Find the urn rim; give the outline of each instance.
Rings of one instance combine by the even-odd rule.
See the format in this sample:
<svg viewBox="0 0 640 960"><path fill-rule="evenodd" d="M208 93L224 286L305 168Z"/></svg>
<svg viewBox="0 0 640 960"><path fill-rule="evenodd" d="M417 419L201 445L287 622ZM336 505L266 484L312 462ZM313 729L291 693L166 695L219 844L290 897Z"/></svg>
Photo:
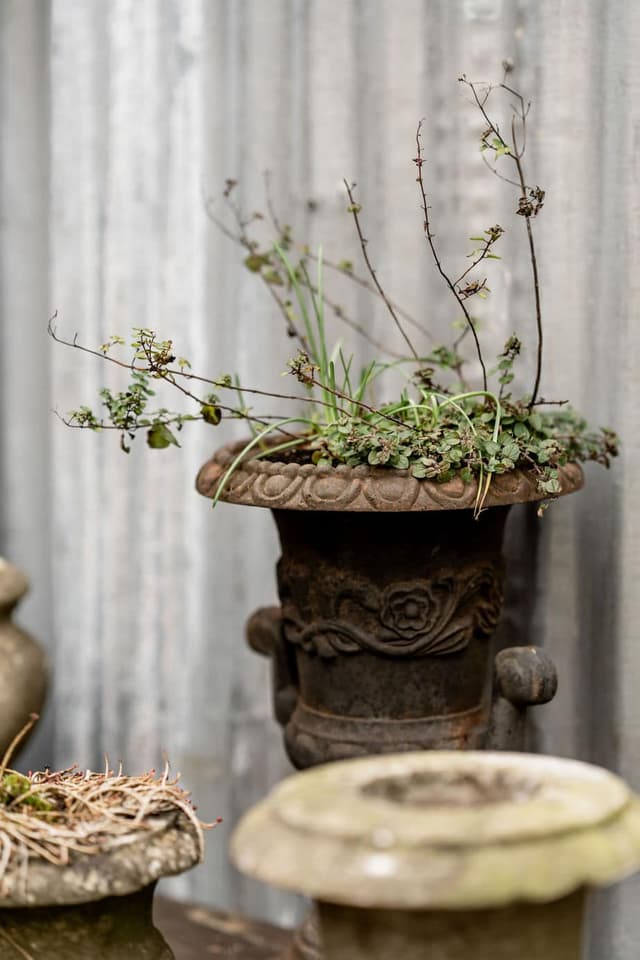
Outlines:
<svg viewBox="0 0 640 960"><path fill-rule="evenodd" d="M273 461L254 457L250 452L239 464L227 481L219 499L230 503L295 511L368 512L415 512L474 509L478 492L478 482L465 483L460 477L441 483L427 479L415 479L408 470L360 465L353 467L342 465L331 467ZM486 508L551 499L538 489L534 472L520 469L494 475L484 502ZM213 498L224 475L247 442L240 441L222 446L199 470L195 488L205 497ZM578 463L570 463L558 469L560 492L552 499L578 491L584 484L583 470Z"/></svg>

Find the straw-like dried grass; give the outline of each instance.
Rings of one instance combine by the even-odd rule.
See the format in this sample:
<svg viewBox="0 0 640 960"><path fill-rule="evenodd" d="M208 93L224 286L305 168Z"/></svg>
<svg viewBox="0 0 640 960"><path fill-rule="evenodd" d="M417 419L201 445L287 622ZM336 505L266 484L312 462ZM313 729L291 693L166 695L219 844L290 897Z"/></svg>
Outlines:
<svg viewBox="0 0 640 960"><path fill-rule="evenodd" d="M141 776L130 777L109 769L108 762L104 772L81 772L74 767L58 772L44 771L23 775L8 768L6 756L0 765L0 898L7 873L16 869L25 872L35 859L66 866L73 856L104 853L138 839L152 827L152 818L180 811L194 828L201 855L203 851L203 830L215 825L201 823L190 801L190 795L178 785L179 776L170 779L168 763L161 777L153 770Z"/></svg>

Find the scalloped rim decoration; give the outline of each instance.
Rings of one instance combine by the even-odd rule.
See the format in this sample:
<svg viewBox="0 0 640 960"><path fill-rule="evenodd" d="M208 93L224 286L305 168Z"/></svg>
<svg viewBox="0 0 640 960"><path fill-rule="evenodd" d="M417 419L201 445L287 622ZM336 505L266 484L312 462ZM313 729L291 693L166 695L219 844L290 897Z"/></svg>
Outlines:
<svg viewBox="0 0 640 960"><path fill-rule="evenodd" d="M220 499L226 502L274 509L364 512L415 512L445 510L474 509L478 488L477 482L465 483L460 477L443 483L413 478L408 470L402 470L357 466L318 467L311 464L284 463L252 458L250 454L238 466L227 482ZM493 476L485 502L486 507L541 501L547 498L537 488L535 475L531 471L515 470ZM223 447L200 469L195 488L204 496L211 498L215 496L218 484L245 443L241 442ZM559 469L560 497L582 489L584 482L582 469L578 464L572 463Z"/></svg>

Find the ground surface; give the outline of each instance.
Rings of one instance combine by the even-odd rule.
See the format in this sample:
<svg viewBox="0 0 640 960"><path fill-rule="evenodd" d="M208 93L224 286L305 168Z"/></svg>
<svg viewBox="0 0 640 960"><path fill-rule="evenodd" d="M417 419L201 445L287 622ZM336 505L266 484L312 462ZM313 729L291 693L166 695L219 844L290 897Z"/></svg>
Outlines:
<svg viewBox="0 0 640 960"><path fill-rule="evenodd" d="M176 960L208 960L215 957L221 960L275 960L281 956L290 939L290 934L278 928L236 915L156 897L154 903L154 920L174 952Z"/></svg>

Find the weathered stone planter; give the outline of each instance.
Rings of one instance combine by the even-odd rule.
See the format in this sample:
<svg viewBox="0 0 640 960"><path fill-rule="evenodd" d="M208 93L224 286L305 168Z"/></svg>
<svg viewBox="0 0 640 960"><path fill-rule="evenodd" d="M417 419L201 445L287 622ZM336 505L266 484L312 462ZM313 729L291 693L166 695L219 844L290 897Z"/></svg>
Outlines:
<svg viewBox="0 0 640 960"><path fill-rule="evenodd" d="M32 713L39 713L44 702L46 682L46 670L43 652L34 639L25 631L12 622L11 617L14 609L28 589L28 582L23 573L0 557L0 759L16 734L24 727Z"/></svg>
<svg viewBox="0 0 640 960"><path fill-rule="evenodd" d="M138 839L94 856L83 854L73 855L68 866L60 866L37 859L29 859L28 870L19 868L5 874L0 885L0 957L4 960L102 960L173 960L173 954L152 921L151 911L154 887L158 878L188 870L200 860L200 842L193 824L180 811L147 818L147 827Z"/></svg>
<svg viewBox="0 0 640 960"><path fill-rule="evenodd" d="M585 894L588 888L616 881L640 867L640 802L618 778L599 768L572 761L513 753L436 752L371 758L329 765L290 777L240 823L233 840L233 856L240 870L271 884L304 893L317 901L325 960L537 960L580 960Z"/></svg>
<svg viewBox="0 0 640 960"><path fill-rule="evenodd" d="M494 477L486 501L486 509L476 521L472 513L478 487L457 480L443 484L413 479L407 472L362 467L329 469L248 459L231 475L222 494L223 501L272 508L283 549L277 569L281 607L258 611L248 624L250 645L273 658L276 717L285 728L286 747L295 766L303 768L332 759L412 749L521 746L525 706L550 700L555 691L555 673L547 658L535 650L505 658L496 670L491 639L502 610L504 570L501 539L510 504L541 499L531 475L518 471ZM197 489L211 497L242 444L220 450L198 475ZM582 486L582 471L572 464L561 471L562 494L572 492ZM499 722L492 721L492 704L500 700Z"/></svg>

